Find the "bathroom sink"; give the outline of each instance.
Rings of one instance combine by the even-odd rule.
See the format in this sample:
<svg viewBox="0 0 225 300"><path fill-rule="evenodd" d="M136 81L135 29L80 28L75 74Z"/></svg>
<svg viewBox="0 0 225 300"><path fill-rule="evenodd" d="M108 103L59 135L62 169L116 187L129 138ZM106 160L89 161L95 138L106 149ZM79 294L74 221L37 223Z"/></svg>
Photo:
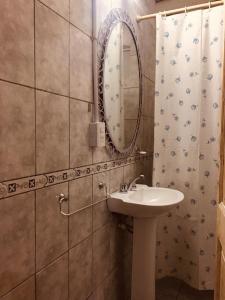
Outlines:
<svg viewBox="0 0 225 300"><path fill-rule="evenodd" d="M138 218L148 218L155 217L164 213L172 209L176 206L183 200L184 196L181 192L176 190L167 188L151 187L146 185L138 184L135 191L129 191L125 193L119 192L112 193L110 198L108 200L108 207L110 211L118 213L132 216Z"/></svg>
<svg viewBox="0 0 225 300"><path fill-rule="evenodd" d="M125 193L117 192L111 194L107 201L108 207L111 212L134 216L133 229L133 242L132 275L132 291L131 300L155 300L155 261L157 217L162 214L167 212L175 207L184 199L184 195L179 191L172 189L166 188L150 187L146 185L137 184L135 190L132 190Z"/></svg>

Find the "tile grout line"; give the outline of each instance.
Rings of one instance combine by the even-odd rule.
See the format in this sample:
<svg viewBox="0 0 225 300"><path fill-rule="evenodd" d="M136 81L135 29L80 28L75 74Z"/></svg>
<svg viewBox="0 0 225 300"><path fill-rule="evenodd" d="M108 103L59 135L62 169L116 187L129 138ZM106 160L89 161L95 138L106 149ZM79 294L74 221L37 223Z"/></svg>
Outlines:
<svg viewBox="0 0 225 300"><path fill-rule="evenodd" d="M21 83L8 80L1 78L0 77L0 81L4 82L9 83L23 87L32 89L36 92L37 91L43 92L58 96L66 98L70 98L73 101L78 101L86 103L92 105L94 105L93 101L91 101L83 99L77 98L67 95L58 93L53 91L47 90L33 86L27 85Z"/></svg>
<svg viewBox="0 0 225 300"><path fill-rule="evenodd" d="M23 284L27 281L34 277L35 277L35 273L33 273L31 274L23 280L18 284L16 285L5 293L0 296L0 299L2 299L6 296L7 296L17 288ZM35 296L36 298L36 295Z"/></svg>
<svg viewBox="0 0 225 300"><path fill-rule="evenodd" d="M37 102L36 85L37 87L36 80L36 1L34 0L34 8L33 6L34 12L33 11L34 21L34 98L35 104L34 102L35 108L35 116L34 120L35 126L35 176L37 172L37 126ZM37 269L37 237L36 233L37 231L36 226L37 222L37 209L36 211L37 205L37 194L35 189L34 194L34 242L35 246L34 251L34 267L35 273L34 277L35 293L35 299L37 299L37 281L36 277Z"/></svg>
<svg viewBox="0 0 225 300"><path fill-rule="evenodd" d="M69 101L68 105L69 113L69 156L69 167L70 169L71 159L71 152L70 154L71 148L71 103L71 92L70 94L71 88L71 80L70 76L71 60L71 43L70 26L71 4L71 0L69 0L69 45L68 49L69 59L68 73L69 81L69 92L68 90L69 96ZM67 272L67 281L68 279L67 286L67 291L68 299L70 299L70 217L68 217L67 229L68 233L67 232L68 242L68 256L67 260L68 265ZM70 198L70 184L68 181L67 186L68 194L68 198ZM70 200L68 203L68 213L70 210Z"/></svg>
<svg viewBox="0 0 225 300"><path fill-rule="evenodd" d="M67 22L72 26L78 30L86 36L86 37L91 38L91 35L90 35L81 28L80 28L74 24L70 21L70 7L69 10L69 18L68 20L63 16L55 10L46 4L44 3L40 0L35 0L37 1L41 4L47 8L52 12L62 19Z"/></svg>

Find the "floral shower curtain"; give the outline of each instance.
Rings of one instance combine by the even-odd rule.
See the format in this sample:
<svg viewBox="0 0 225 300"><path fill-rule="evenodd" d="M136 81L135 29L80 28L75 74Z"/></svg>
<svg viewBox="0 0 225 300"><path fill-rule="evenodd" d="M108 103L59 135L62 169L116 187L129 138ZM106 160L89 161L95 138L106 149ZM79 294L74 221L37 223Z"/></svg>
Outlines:
<svg viewBox="0 0 225 300"><path fill-rule="evenodd" d="M157 245L157 260L156 271L158 277L174 276L183 280L194 287L200 289L214 289L215 254L216 210L217 189L219 170L219 151L220 117L221 109L220 105L222 73L223 27L223 17L224 11L222 6L219 7L166 17L158 16L157 21L156 79L155 106L155 134L153 180L153 185L157 186L174 188L183 192L185 196L183 203L167 215L159 218Z"/></svg>

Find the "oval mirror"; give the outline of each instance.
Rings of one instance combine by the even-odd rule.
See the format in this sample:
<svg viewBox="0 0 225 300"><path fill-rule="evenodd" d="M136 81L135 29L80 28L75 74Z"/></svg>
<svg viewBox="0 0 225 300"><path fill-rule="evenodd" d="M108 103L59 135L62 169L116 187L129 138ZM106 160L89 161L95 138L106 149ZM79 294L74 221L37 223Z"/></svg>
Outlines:
<svg viewBox="0 0 225 300"><path fill-rule="evenodd" d="M102 85L104 120L106 124L106 128L109 139L115 150L120 153L127 153L131 151L136 139L140 120L141 94L141 79L140 64L136 41L132 30L127 23L120 20L116 23L115 21L108 32L107 40L104 51L104 59L102 67L103 75Z"/></svg>

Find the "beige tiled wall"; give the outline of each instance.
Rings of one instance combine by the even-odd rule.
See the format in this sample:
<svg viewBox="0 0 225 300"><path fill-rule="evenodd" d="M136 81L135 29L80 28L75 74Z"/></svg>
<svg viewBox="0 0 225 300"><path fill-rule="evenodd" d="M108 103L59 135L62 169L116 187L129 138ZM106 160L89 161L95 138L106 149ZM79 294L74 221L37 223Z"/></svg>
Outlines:
<svg viewBox="0 0 225 300"><path fill-rule="evenodd" d="M0 182L83 166L112 159L105 149L91 149L88 144L88 126L92 119L93 105L92 58L92 0L18 0L14 1L0 0ZM129 181L144 170L143 162L137 162L133 164L67 182L57 184L0 200L0 300L67 300L86 300L129 299L130 289L132 236L118 228L119 218L109 212L107 208L105 191L98 188L98 181L104 181L110 191L118 190L120 183ZM139 40L143 70L143 109L141 125L137 144L145 150L152 151L154 76L154 25L135 24ZM97 0L97 24L98 28L111 8L124 7L133 19L138 15L149 12L147 0ZM56 197L61 192L70 197L69 208L82 210L69 218L59 214ZM151 163L146 161L145 171L151 181ZM63 210L69 210L66 204ZM92 206L83 209L87 204Z"/></svg>

